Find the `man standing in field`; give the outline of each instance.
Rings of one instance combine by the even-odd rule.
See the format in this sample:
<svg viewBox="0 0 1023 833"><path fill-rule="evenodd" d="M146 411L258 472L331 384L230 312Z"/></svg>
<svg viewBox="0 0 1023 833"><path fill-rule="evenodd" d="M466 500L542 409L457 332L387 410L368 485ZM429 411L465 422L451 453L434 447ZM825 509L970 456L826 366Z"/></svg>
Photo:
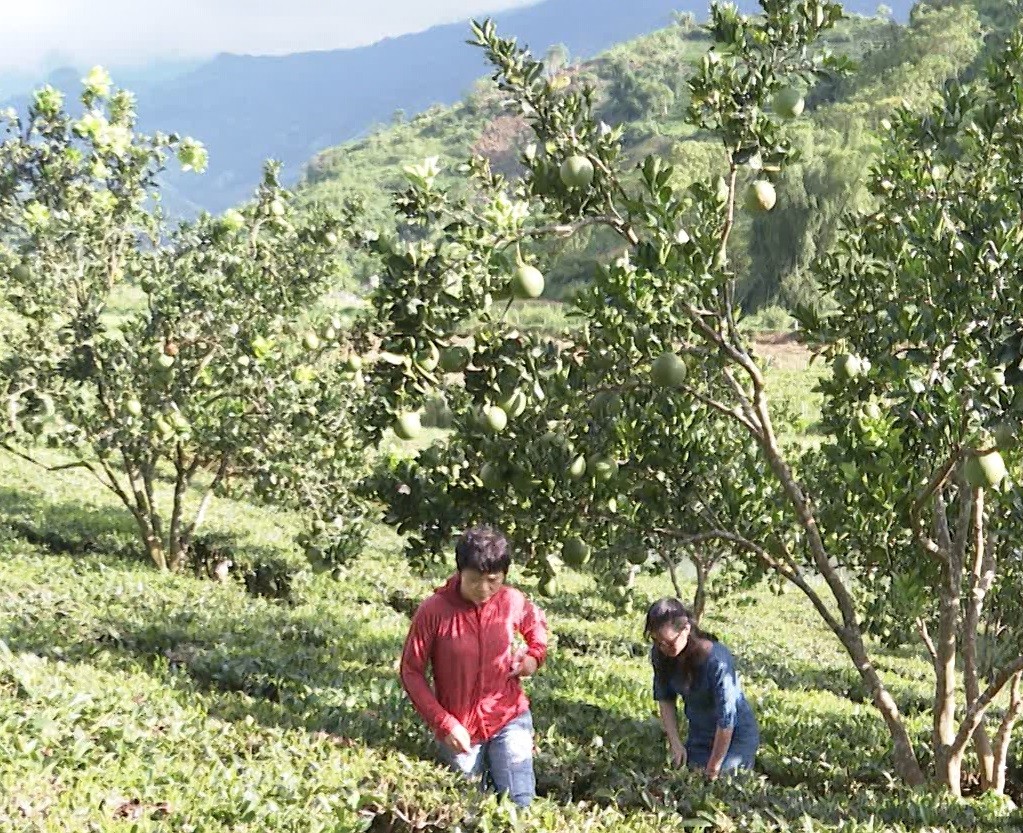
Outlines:
<svg viewBox="0 0 1023 833"><path fill-rule="evenodd" d="M447 763L467 777L506 795L518 806L527 807L535 796L533 761L533 727L529 703L519 680L535 673L546 657L547 625L543 612L520 591L505 584L511 560L506 538L492 527L474 527L463 533L456 546L456 573L419 606L412 619L401 660L401 681L418 713L435 734ZM524 648L513 649L516 632L525 640ZM426 679L426 666L432 666L433 688Z"/></svg>

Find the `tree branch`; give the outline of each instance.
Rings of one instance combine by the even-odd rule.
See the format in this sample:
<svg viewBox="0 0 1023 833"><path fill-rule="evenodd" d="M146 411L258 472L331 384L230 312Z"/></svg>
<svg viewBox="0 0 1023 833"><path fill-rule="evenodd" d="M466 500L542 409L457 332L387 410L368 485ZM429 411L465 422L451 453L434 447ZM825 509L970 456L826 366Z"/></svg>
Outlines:
<svg viewBox="0 0 1023 833"><path fill-rule="evenodd" d="M628 240L633 245L638 244L638 239L634 231L622 219L609 215L591 215L569 223L554 223L523 230L520 234L499 245L498 248L505 249L528 238L538 238L551 236L563 238L568 238L584 228L596 225L607 226Z"/></svg>
<svg viewBox="0 0 1023 833"><path fill-rule="evenodd" d="M962 450L957 448L952 455L934 474L922 492L912 501L909 511L910 521L918 541L926 551L944 560L949 559L949 553L943 552L941 548L930 536L926 531L926 526L920 514L926 503L937 491L943 487L952 471L962 456Z"/></svg>
<svg viewBox="0 0 1023 833"><path fill-rule="evenodd" d="M987 709L992 701L1001 691L1009 680L1023 670L1023 655L1016 657L1013 661L999 670L985 691L975 702L970 704L953 742L950 754L957 754L961 753L983 719Z"/></svg>
<svg viewBox="0 0 1023 833"><path fill-rule="evenodd" d="M26 461L48 472L56 472L68 470L76 468L84 468L94 475L99 480L106 485L103 479L96 470L94 466L85 460L80 460L69 463L57 465L49 465L28 454L17 449L6 442L0 444L0 448L2 448L13 456Z"/></svg>
<svg viewBox="0 0 1023 833"><path fill-rule="evenodd" d="M222 458L216 474L201 500L195 516L182 535L182 544L186 549L190 544L195 532L199 528L203 521L210 505L216 489L228 474L230 459L226 453Z"/></svg>
<svg viewBox="0 0 1023 833"><path fill-rule="evenodd" d="M666 566L677 598L682 599L682 592L677 573L677 565L664 548L662 548L659 554Z"/></svg>
<svg viewBox="0 0 1023 833"><path fill-rule="evenodd" d="M100 459L100 464L109 480L108 486L115 492L125 506L134 514L135 510L133 509L131 501L126 493L117 480L116 475L110 467L104 460ZM101 477L99 482L104 482Z"/></svg>
<svg viewBox="0 0 1023 833"><path fill-rule="evenodd" d="M728 542L743 548L752 553L768 567L781 575L799 588L808 598L828 625L838 634L841 630L841 625L834 618L820 597L805 580L801 573L788 564L783 564L778 561L762 546L736 533L718 529L700 533L685 533L679 530L660 527L655 527L652 531L658 534L674 538L680 545L693 546L706 541L716 540Z"/></svg>
<svg viewBox="0 0 1023 833"><path fill-rule="evenodd" d="M1023 671L1014 674L1011 681L1009 705L1000 725L995 739L994 782L993 787L998 794L1004 793L1005 785L1007 756L1011 741L1012 729L1023 711L1023 697L1020 690L1021 679Z"/></svg>
<svg viewBox="0 0 1023 833"><path fill-rule="evenodd" d="M967 705L977 699L980 693L980 674L978 666L977 646L978 632L985 599L995 577L995 564L994 547L985 547L985 492L981 488L970 490L964 482L961 499L973 517L974 555L972 567L967 574L968 579L962 641L964 688ZM995 754L983 724L974 736L976 751L981 767L982 787L989 788L997 776ZM967 538L967 530L960 530L963 537ZM973 500L964 500L968 492Z"/></svg>
<svg viewBox="0 0 1023 833"><path fill-rule="evenodd" d="M921 616L916 621L917 629L928 652L932 659L932 662L937 662L937 652L929 631L928 626Z"/></svg>
<svg viewBox="0 0 1023 833"><path fill-rule="evenodd" d="M681 389L699 401L727 416L736 420L742 424L750 434L757 438L761 436L759 429L742 412L738 406L731 408L724 404L688 386L683 386Z"/></svg>

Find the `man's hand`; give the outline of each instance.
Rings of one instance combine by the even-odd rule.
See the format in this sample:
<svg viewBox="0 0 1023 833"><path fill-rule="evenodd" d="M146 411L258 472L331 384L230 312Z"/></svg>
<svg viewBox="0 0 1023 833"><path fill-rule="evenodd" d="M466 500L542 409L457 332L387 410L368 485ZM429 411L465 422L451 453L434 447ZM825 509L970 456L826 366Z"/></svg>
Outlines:
<svg viewBox="0 0 1023 833"><path fill-rule="evenodd" d="M679 768L684 767L687 763L687 753L684 746L678 745L671 748L671 757L673 768Z"/></svg>
<svg viewBox="0 0 1023 833"><path fill-rule="evenodd" d="M535 673L538 667L537 659L525 653L525 649L521 649L513 655L510 668L510 676L521 678L530 676Z"/></svg>
<svg viewBox="0 0 1023 833"><path fill-rule="evenodd" d="M717 780L720 774L720 764L714 765L709 762L705 770L706 777L711 781Z"/></svg>
<svg viewBox="0 0 1023 833"><path fill-rule="evenodd" d="M472 745L470 736L465 727L459 723L455 727L444 739L443 742L446 747L457 754L469 752Z"/></svg>

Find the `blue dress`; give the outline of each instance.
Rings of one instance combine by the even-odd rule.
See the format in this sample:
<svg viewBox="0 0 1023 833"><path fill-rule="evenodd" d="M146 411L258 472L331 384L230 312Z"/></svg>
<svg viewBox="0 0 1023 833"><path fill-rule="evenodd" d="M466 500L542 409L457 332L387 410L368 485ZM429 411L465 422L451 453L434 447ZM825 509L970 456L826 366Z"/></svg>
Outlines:
<svg viewBox="0 0 1023 833"><path fill-rule="evenodd" d="M689 768L705 768L709 760L717 727L733 730L731 742L721 767L722 772L752 768L760 739L758 725L752 710L742 691L731 652L721 642L713 642L709 655L695 670L695 676L691 687L685 688L679 671L672 671L669 661L654 647L651 653L651 661L654 667L653 694L655 700L675 703L680 695L684 702L684 712L688 722L688 736L685 744Z"/></svg>

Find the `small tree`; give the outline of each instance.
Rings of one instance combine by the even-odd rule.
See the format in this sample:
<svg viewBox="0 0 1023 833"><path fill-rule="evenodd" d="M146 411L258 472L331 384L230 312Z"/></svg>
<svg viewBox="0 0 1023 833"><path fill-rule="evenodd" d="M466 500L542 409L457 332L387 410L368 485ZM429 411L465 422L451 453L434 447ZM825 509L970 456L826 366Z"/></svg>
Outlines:
<svg viewBox="0 0 1023 833"><path fill-rule="evenodd" d="M643 76L634 69L628 60L619 57L609 67L609 81L607 89L607 104L603 115L610 121L631 121L643 118L655 119L667 115L675 101L675 95L672 89L660 80Z"/></svg>
<svg viewBox="0 0 1023 833"><path fill-rule="evenodd" d="M361 470L362 450L348 417L354 407L353 380L332 357L340 351L340 322L315 325L306 318L334 278L341 219L324 215L294 217L271 165L253 203L217 218L208 215L168 233L154 209L156 179L172 150L186 168L204 168L206 152L193 140L136 134L130 94L111 91L109 77L97 69L86 81L83 116L71 117L54 89L40 90L24 119L8 113L0 153L0 279L15 320L0 367L0 384L6 403L0 441L8 452L42 463L36 449L46 444L71 459L49 468L84 467L117 496L133 516L149 557L160 569L180 569L212 498L232 481L286 504L314 508L359 540L346 485ZM111 300L132 286L142 294L125 312L113 312Z"/></svg>
<svg viewBox="0 0 1023 833"><path fill-rule="evenodd" d="M1018 438L1023 407L1023 281L1020 274L1023 147L1018 101L1023 87L1017 68L1023 56L1023 39L1017 32L978 84L948 84L940 103L922 117L900 109L886 124L888 150L874 170L870 185L879 210L844 222L834 251L819 270L822 286L838 303L836 313L825 318L803 315L809 337L842 353L839 369L860 366L860 373L840 373L823 385L829 401L824 420L836 440L823 448L818 459L822 526L859 577L867 629L888 641L905 641L918 632L935 667L933 744L937 777L957 791L965 751L972 738L979 761L981 788L1004 790L1009 737L1022 708L1023 624L1020 607L1020 531L1023 527L1023 496L1005 468L1019 476ZM1003 686L1010 686L1009 706L990 735L986 711Z"/></svg>

